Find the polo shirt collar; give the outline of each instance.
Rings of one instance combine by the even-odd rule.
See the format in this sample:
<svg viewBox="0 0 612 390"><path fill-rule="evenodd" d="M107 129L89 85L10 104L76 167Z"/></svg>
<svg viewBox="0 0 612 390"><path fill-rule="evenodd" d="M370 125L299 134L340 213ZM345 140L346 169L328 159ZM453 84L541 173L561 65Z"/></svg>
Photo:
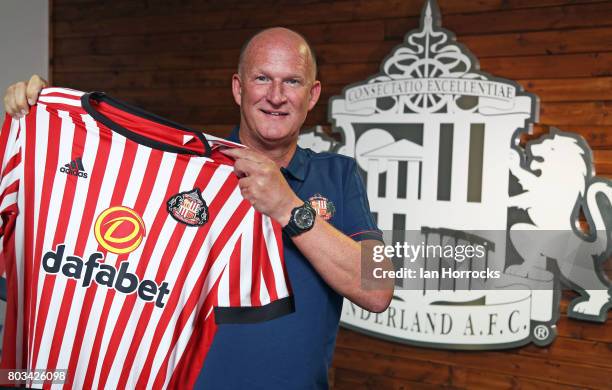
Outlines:
<svg viewBox="0 0 612 390"><path fill-rule="evenodd" d="M282 168L281 171L290 175L294 178L300 181L304 181L306 174L307 165L308 157L306 152L298 145L294 154L291 160L286 168ZM231 133L227 139L233 142L240 143L239 134L239 125L233 128Z"/></svg>

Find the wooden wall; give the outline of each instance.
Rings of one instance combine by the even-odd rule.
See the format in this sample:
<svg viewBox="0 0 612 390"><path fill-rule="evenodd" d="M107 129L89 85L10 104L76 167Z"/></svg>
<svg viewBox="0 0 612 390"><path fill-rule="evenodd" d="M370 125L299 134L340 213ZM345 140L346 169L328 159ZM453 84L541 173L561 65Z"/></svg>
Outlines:
<svg viewBox="0 0 612 390"><path fill-rule="evenodd" d="M307 0L120 0L52 0L52 84L86 90L101 90L177 121L214 133L225 134L240 118L230 94L230 78L235 68L241 43L259 29L276 25L286 25L300 31L311 41L318 55L323 92L322 100L308 117L307 125L327 125L327 98L340 93L344 85L361 80L376 72L381 61L409 30L417 27L423 0L359 0L339 1ZM516 80L541 97L541 119L536 131L539 135L552 125L582 134L594 150L597 172L612 178L612 1L585 0L439 0L443 26L452 31L480 59L481 69L498 76ZM565 314L568 300L564 298L557 340L548 348L529 346L503 352L452 352L410 347L378 340L345 330L340 331L331 377L336 389L375 388L519 388L556 389L597 387L612 388L612 320L605 325L591 324L568 319Z"/></svg>

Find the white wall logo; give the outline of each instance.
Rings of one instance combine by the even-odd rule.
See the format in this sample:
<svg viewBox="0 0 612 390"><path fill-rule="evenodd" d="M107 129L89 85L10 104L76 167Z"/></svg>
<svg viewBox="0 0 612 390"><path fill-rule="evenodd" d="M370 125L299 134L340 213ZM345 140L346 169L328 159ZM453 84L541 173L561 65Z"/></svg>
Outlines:
<svg viewBox="0 0 612 390"><path fill-rule="evenodd" d="M569 306L569 316L604 323L610 306L609 284L601 270L601 262L611 254L610 230L612 226L612 182L594 176L591 152L585 141L577 135L556 130L529 143L525 149L518 147L518 137L537 121L539 109L537 97L524 91L513 81L497 78L480 71L478 62L467 49L456 42L452 33L439 27L440 15L434 0L424 6L419 29L411 31L382 63L380 73L367 80L346 87L341 96L330 99L329 111L334 130L342 135L343 142L339 145L316 132L301 136L300 145L320 151L334 151L356 158L364 178L371 207L380 228L392 232L394 242L404 241L416 233L409 241L429 243L466 242L486 248L485 262L465 261L458 266L471 270L482 269L503 275L497 280L456 280L449 286L440 286L440 280L403 279L388 310L380 314L370 313L345 300L341 324L366 333L407 343L441 348L472 349L508 348L533 342L539 345L548 345L556 336L555 325L559 317L560 283L581 294ZM428 271L440 268L444 259L418 258L412 264ZM578 217L582 209L589 226L588 235L578 228Z"/></svg>

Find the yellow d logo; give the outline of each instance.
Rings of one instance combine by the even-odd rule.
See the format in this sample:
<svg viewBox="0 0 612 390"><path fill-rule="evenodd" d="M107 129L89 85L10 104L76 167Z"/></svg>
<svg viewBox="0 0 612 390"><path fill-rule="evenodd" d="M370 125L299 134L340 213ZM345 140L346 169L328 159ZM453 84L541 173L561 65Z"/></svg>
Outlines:
<svg viewBox="0 0 612 390"><path fill-rule="evenodd" d="M146 229L142 218L133 210L127 207L121 206L115 206L107 209L102 212L95 221L94 232L96 239L101 246L110 252L117 254L124 254L132 252L141 244L142 240L146 233Z"/></svg>

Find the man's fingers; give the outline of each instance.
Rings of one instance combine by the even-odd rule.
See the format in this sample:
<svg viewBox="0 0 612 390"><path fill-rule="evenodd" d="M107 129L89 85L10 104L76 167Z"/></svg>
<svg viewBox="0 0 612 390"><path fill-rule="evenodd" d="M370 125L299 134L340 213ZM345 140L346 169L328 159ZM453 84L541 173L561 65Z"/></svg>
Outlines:
<svg viewBox="0 0 612 390"><path fill-rule="evenodd" d="M223 153L235 159L243 159L258 163L264 162L266 158L262 154L247 148L226 148L219 150Z"/></svg>
<svg viewBox="0 0 612 390"><path fill-rule="evenodd" d="M27 86L26 86L25 82L20 82L16 84L13 90L13 98L16 109L21 117L29 112L29 106L26 99L26 90Z"/></svg>
<svg viewBox="0 0 612 390"><path fill-rule="evenodd" d="M16 117L19 112L14 102L14 85L12 85L7 88L4 98L4 108L5 112L14 117Z"/></svg>
<svg viewBox="0 0 612 390"><path fill-rule="evenodd" d="M48 86L48 82L37 75L33 75L30 79L27 85L26 94L27 100L29 105L33 105L37 102L39 94L44 87Z"/></svg>
<svg viewBox="0 0 612 390"><path fill-rule="evenodd" d="M235 161L234 166L234 171L238 176L240 178L244 177L249 176L259 171L259 164L249 160L240 158Z"/></svg>

